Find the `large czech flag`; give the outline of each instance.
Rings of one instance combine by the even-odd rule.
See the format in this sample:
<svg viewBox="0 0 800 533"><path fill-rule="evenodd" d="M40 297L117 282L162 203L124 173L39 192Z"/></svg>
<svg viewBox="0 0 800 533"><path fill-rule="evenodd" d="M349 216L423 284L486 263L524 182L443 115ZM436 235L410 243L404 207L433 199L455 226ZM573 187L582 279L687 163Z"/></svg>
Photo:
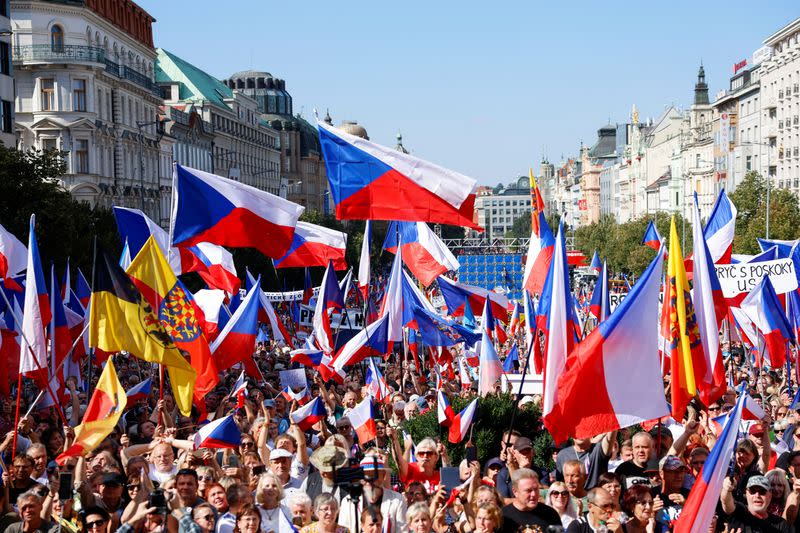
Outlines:
<svg viewBox="0 0 800 533"><path fill-rule="evenodd" d="M45 331L49 324L52 316L48 293L34 230L35 226L35 215L31 215L30 221L27 266L22 324L22 335L20 341L20 360L19 373L34 379L44 388L48 381L47 345Z"/></svg>
<svg viewBox="0 0 800 533"><path fill-rule="evenodd" d="M403 249L403 259L406 265L426 288L440 275L450 271L458 271L460 264L447 247L430 228L425 222L398 222L394 221L389 225L384 243L384 249L395 254L399 242Z"/></svg>
<svg viewBox="0 0 800 533"><path fill-rule="evenodd" d="M188 247L203 241L224 246L256 248L270 258L281 258L291 246L297 220L304 210L302 206L250 186L209 173L176 165L174 182L176 199L174 203L172 222L173 246Z"/></svg>
<svg viewBox="0 0 800 533"><path fill-rule="evenodd" d="M328 262L332 262L335 270L343 270L347 268L345 253L347 237L345 233L302 221L297 223L292 243L289 249L281 258L273 260L276 268L327 266Z"/></svg>
<svg viewBox="0 0 800 533"><path fill-rule="evenodd" d="M17 275L26 268L27 258L27 249L23 243L1 225L0 226L0 278L4 278Z"/></svg>
<svg viewBox="0 0 800 533"><path fill-rule="evenodd" d="M764 276L760 282L743 300L740 307L751 320L764 337L766 347L770 360L770 365L774 368L780 368L786 364L787 342L795 340L794 332L781 303L768 276Z"/></svg>
<svg viewBox="0 0 800 533"><path fill-rule="evenodd" d="M204 426L195 434L193 444L195 450L202 448L217 448L219 449L230 448L236 449L241 443L241 432L236 423L232 415L230 415L214 421Z"/></svg>
<svg viewBox="0 0 800 533"><path fill-rule="evenodd" d="M722 188L716 201L703 232L705 237L713 263L730 263L737 213L737 209L726 193Z"/></svg>
<svg viewBox="0 0 800 533"><path fill-rule="evenodd" d="M335 128L323 122L318 122L320 143L325 161L329 184L336 207L337 219L422 221L464 226L476 229L482 229L473 222L476 180L390 148L382 146Z"/></svg>
<svg viewBox="0 0 800 533"><path fill-rule="evenodd" d="M217 368L221 371L225 370L240 362L245 362L245 366L252 365L248 370L248 374L256 378L260 378L260 372L256 371L252 356L255 348L258 322L259 298L257 293L260 289L260 275L256 283L217 337L210 346L211 353L214 357Z"/></svg>
<svg viewBox="0 0 800 533"><path fill-rule="evenodd" d="M449 313L453 316L464 316L466 301L474 315L482 313L487 298L489 299L493 315L504 323L508 323L508 299L504 294L493 292L489 290L455 281L442 275L438 277L438 284Z"/></svg>

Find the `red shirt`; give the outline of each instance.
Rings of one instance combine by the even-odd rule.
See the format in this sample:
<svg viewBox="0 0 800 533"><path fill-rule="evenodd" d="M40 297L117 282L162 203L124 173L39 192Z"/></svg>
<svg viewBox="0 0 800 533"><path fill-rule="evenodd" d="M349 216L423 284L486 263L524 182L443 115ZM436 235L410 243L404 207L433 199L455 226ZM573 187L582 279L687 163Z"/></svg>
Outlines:
<svg viewBox="0 0 800 533"><path fill-rule="evenodd" d="M421 482L425 487L429 494L433 494L438 488L440 481L440 474L438 469L433 471L432 475L426 475L419 465L418 463L410 463L409 462L406 477L400 480L407 485L413 482Z"/></svg>

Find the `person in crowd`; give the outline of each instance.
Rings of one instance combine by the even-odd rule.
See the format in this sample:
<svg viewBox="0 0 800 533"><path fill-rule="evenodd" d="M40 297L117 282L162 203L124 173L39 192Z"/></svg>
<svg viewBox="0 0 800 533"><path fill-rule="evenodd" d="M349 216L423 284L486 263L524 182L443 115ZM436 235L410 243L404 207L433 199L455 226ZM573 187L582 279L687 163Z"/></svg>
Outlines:
<svg viewBox="0 0 800 533"><path fill-rule="evenodd" d="M547 495L545 499L545 503L554 509L560 515L562 526L565 528L581 514L578 507L582 503L579 501L575 501L571 495L563 481L556 481L550 485Z"/></svg>
<svg viewBox="0 0 800 533"><path fill-rule="evenodd" d="M254 499L248 487L241 483L235 483L226 490L226 498L228 505L228 510L221 515L218 519L216 528L218 533L233 533L236 527L238 513L246 507L253 505ZM259 516L259 526L260 524L260 514Z"/></svg>
<svg viewBox="0 0 800 533"><path fill-rule="evenodd" d="M746 504L738 501L733 497L736 486L730 477L725 477L720 497L721 509L724 515L723 520L727 525L728 531L759 532L778 533L790 533L794 528L784 519L769 513L769 508L772 494L770 481L763 475L757 474L749 477L746 484L745 491Z"/></svg>
<svg viewBox="0 0 800 533"><path fill-rule="evenodd" d="M613 472L605 472L598 477L597 485L605 489L612 497L617 504L621 506L622 488L622 484L620 478Z"/></svg>
<svg viewBox="0 0 800 533"><path fill-rule="evenodd" d="M481 483L491 487L496 487L496 481L499 473L504 466L503 462L498 458L493 458L486 462L484 469L484 474Z"/></svg>
<svg viewBox="0 0 800 533"><path fill-rule="evenodd" d="M624 529L626 533L654 533L656 525L654 507L654 500L648 487L642 484L638 484L631 487L624 492L622 498L622 510L629 519L624 524Z"/></svg>
<svg viewBox="0 0 800 533"><path fill-rule="evenodd" d="M513 500L503 507L503 523L501 531L505 533L515 533L521 526L532 525L545 529L549 526L558 526L562 524L560 516L552 507L539 502L539 494L540 486L538 474L529 468L519 468L512 475L512 489L514 496Z"/></svg>
<svg viewBox="0 0 800 533"><path fill-rule="evenodd" d="M360 533L379 533L382 531L383 523L383 518L379 510L378 510L373 507L368 507L361 512L360 523Z"/></svg>
<svg viewBox="0 0 800 533"><path fill-rule="evenodd" d="M370 506L380 510L381 514L388 523L392 531L402 531L406 529L405 517L407 510L407 504L402 495L391 489L385 488L387 473L386 465L375 454L367 454L359 465L364 470L364 478L362 482L362 493L357 502L352 501L349 497L342 500L342 506L339 516L339 524L351 531L355 531L355 525L358 515L357 509L363 509Z"/></svg>
<svg viewBox="0 0 800 533"><path fill-rule="evenodd" d="M615 472L621 479L626 489L637 482L649 483L649 479L646 473L647 464L655 455L655 444L651 435L646 432L639 432L632 437L632 458L622 463L616 468Z"/></svg>
<svg viewBox="0 0 800 533"><path fill-rule="evenodd" d="M235 525L232 533L259 533L262 531L280 531L277 529L272 529L270 530L262 529L261 520L261 514L257 508L251 504L246 504L236 512Z"/></svg>
<svg viewBox="0 0 800 533"><path fill-rule="evenodd" d="M36 491L30 490L19 495L17 499L17 504L21 521L8 526L6 530L9 533L48 533L53 524L42 518L42 498Z"/></svg>
<svg viewBox="0 0 800 533"><path fill-rule="evenodd" d="M393 443L394 457L397 463L400 480L406 483L418 481L424 485L429 494L433 494L440 484L440 477L437 465L441 455L443 467L449 465L445 447L441 443L437 444L432 438L426 438L420 441L416 447L417 463L411 463L406 458L400 444L397 431L391 428L387 428L387 432Z"/></svg>
<svg viewBox="0 0 800 533"><path fill-rule="evenodd" d="M683 487L683 481L687 471L686 467L680 459L673 455L667 455L658 462L658 470L660 485L655 487L651 491L656 513L656 521L664 528L668 529L673 522L677 519L689 494L689 490Z"/></svg>
<svg viewBox="0 0 800 533"><path fill-rule="evenodd" d="M267 531L278 531L281 521L281 514L288 516L289 513L282 504L284 494L283 487L280 480L276 474L272 472L266 472L260 476L257 486L255 499L261 516L261 526Z"/></svg>
<svg viewBox="0 0 800 533"><path fill-rule="evenodd" d="M771 488L771 499L769 508L769 512L777 516L783 516L786 505L787 499L791 491L785 471L781 469L774 469L767 472L765 475L770 482Z"/></svg>
<svg viewBox="0 0 800 533"><path fill-rule="evenodd" d="M202 503L191 509L191 515L193 520L199 529L199 533L214 533L215 531L216 516L215 509L209 503Z"/></svg>
<svg viewBox="0 0 800 533"><path fill-rule="evenodd" d="M308 494L298 491L288 496L286 504L291 514L291 519L293 526L302 528L308 525L312 522L313 503Z"/></svg>
<svg viewBox="0 0 800 533"><path fill-rule="evenodd" d="M601 531L604 527L606 531L616 531L622 529L616 509L616 505L610 494L604 488L596 487L587 492L588 511L583 517L570 523L569 527L566 529L567 533L592 533Z"/></svg>
<svg viewBox="0 0 800 533"><path fill-rule="evenodd" d="M429 506L424 502L416 502L408 508L406 515L408 525L410 533L430 533L432 530L433 523L430 512Z"/></svg>
<svg viewBox="0 0 800 533"><path fill-rule="evenodd" d="M556 480L564 481L563 468L568 461L578 461L584 464L584 468L587 472L584 489L589 490L598 484L598 477L603 473L608 471L609 463L617 435L616 430L602 435L598 442L585 438L574 438L571 446L566 447L558 452L556 460Z"/></svg>
<svg viewBox="0 0 800 533"><path fill-rule="evenodd" d="M300 529L301 533L349 533L349 529L339 524L337 520L339 515L339 504L334 496L328 493L322 493L315 498L314 503L314 515L318 520Z"/></svg>
<svg viewBox="0 0 800 533"><path fill-rule="evenodd" d="M534 458L533 444L529 438L520 436L515 439L512 447L506 451L506 466L499 471L496 480L496 487L498 491L505 499L506 503L511 502L514 498L512 487L511 478L513 471L520 469L530 469L536 472L540 479L543 474L541 469L533 465L533 456Z"/></svg>

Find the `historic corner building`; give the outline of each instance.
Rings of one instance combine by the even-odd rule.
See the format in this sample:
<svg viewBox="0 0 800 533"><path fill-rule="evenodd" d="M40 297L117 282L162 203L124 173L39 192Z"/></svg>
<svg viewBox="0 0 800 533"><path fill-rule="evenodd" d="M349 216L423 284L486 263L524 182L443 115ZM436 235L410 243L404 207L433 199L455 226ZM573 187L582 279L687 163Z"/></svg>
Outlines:
<svg viewBox="0 0 800 533"><path fill-rule="evenodd" d="M61 179L62 184L77 200L108 207L113 204L140 208L159 222L168 216L171 175L171 156L169 147L161 148L163 133L157 125L158 109L161 103L160 91L154 80L156 54L152 31L153 17L130 0L14 0L10 2L14 74L16 81L16 133L19 148L55 149L65 152L67 172Z"/></svg>
<svg viewBox="0 0 800 533"><path fill-rule="evenodd" d="M14 85L12 65L12 59L10 9L10 0L0 0L0 144L12 148L16 146L16 138L14 134Z"/></svg>

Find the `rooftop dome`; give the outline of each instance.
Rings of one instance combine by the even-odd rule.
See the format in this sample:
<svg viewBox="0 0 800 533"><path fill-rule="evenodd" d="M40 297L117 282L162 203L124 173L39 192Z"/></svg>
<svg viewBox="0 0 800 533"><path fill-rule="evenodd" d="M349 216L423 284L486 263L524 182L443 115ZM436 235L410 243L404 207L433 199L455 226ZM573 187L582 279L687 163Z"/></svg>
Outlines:
<svg viewBox="0 0 800 533"><path fill-rule="evenodd" d="M241 79L255 77L273 78L273 76L270 72L251 70L245 70L247 71L242 71L232 74L228 79L235 79L239 78Z"/></svg>
<svg viewBox="0 0 800 533"><path fill-rule="evenodd" d="M338 128L352 135L360 137L366 140L369 140L369 137L365 128L357 123L357 121L342 121Z"/></svg>

